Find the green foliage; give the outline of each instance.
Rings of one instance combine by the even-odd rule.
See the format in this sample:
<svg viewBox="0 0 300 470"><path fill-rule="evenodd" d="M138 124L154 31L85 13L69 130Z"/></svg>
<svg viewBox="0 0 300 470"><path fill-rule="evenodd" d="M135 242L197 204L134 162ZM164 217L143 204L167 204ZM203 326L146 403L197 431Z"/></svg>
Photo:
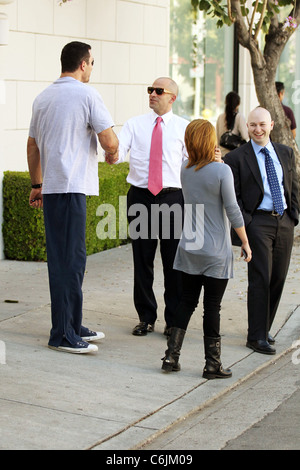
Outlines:
<svg viewBox="0 0 300 470"><path fill-rule="evenodd" d="M87 253L91 254L115 247L128 242L128 239L121 239L118 237L119 233L119 226L120 218L127 227L126 211L119 213L119 200L120 196L126 196L130 185L126 181L126 177L130 168L127 163L115 165L111 166L105 163L99 163L99 191L100 195L97 197L91 196L87 198L87 211L86 234L86 241ZM105 204L109 204L115 211L115 218L111 222L111 226L116 228L115 238L108 237L100 239L97 234L97 226L101 220L109 221L106 211L103 216L97 215L98 207Z"/></svg>
<svg viewBox="0 0 300 470"><path fill-rule="evenodd" d="M228 4L227 0L191 0L191 4L195 9L198 8L209 16L216 17L217 21L217 27L222 27L224 24L230 26L233 22L233 15L231 18L228 11ZM268 1L268 8L264 11L264 3L262 0L256 4L255 0L252 3L252 8L256 7L256 12L260 14L264 13L262 28L263 32L266 33L270 24L272 16L279 14L282 8L289 6L293 8L295 3L294 0L284 0ZM247 5L247 0L241 0L240 4L242 16L247 17L250 11ZM254 29L258 25L254 25Z"/></svg>
<svg viewBox="0 0 300 470"><path fill-rule="evenodd" d="M229 26L232 24L232 19L229 17L228 12L227 1L217 0L191 0L191 3L194 8L198 8L202 11L204 11L207 15L212 17L216 17L217 21L217 27L220 28L225 24ZM246 0L241 0L242 7L243 8Z"/></svg>
<svg viewBox="0 0 300 470"><path fill-rule="evenodd" d="M4 250L5 254L9 259L24 260L42 260L46 259L45 239L43 215L42 211L36 211L30 208L29 203L29 197L31 186L29 175L27 172L5 172L3 182L3 226Z"/></svg>
<svg viewBox="0 0 300 470"><path fill-rule="evenodd" d="M29 203L29 197L31 186L29 172L5 172L3 182L3 232L5 256L9 259L29 261L46 261L46 247L44 226L43 211L30 208ZM119 217L119 196L126 196L129 186L125 179L128 173L128 163L110 166L105 163L99 163L99 187L100 193L99 197L92 196L87 198L86 246L88 255L118 246L128 242L128 238L118 239ZM106 203L115 208L117 227L115 239L105 238L100 240L97 235L97 226L101 220L106 218L106 214L102 217L97 216L98 207ZM127 213L122 213L123 223Z"/></svg>

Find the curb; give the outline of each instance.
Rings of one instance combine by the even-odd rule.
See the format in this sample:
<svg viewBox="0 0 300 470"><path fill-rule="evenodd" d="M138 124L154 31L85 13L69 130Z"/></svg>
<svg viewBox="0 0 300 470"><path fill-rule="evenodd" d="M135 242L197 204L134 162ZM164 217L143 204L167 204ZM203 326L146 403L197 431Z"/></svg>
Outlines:
<svg viewBox="0 0 300 470"><path fill-rule="evenodd" d="M199 412L210 405L218 399L231 391L260 371L277 361L281 357L290 352L293 348L292 343L300 338L300 306L297 306L293 312L289 315L284 324L276 334L276 346L277 354L272 357L256 353L253 351L245 354L243 358L234 363L229 366L233 371L233 377L225 380L211 380L203 379L194 387L180 396L140 419L131 423L116 433L107 437L91 446L85 450L142 450L143 447L168 430L174 425L184 420L192 414Z"/></svg>

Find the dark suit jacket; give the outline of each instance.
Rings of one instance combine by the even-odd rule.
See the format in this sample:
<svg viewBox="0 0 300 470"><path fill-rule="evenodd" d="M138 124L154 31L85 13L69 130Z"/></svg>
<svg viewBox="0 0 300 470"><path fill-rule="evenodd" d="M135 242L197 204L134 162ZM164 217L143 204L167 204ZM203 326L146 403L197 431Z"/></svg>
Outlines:
<svg viewBox="0 0 300 470"><path fill-rule="evenodd" d="M237 201L241 209L243 215L246 228L251 221L253 212L257 209L263 199L264 191L262 179L256 157L250 140L248 143L228 153L224 158L225 163L231 167L234 178ZM296 171L296 165L294 153L290 147L280 144L272 142L277 155L280 161L283 171L283 178L284 190L287 206L287 211L289 215L294 221L296 226L299 221L299 202L298 179ZM235 239L232 244L242 244Z"/></svg>

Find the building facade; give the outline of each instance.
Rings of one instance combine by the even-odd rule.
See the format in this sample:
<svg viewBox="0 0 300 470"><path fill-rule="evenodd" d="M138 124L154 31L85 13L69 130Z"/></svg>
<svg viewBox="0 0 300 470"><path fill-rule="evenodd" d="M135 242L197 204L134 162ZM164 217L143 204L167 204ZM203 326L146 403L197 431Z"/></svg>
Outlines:
<svg viewBox="0 0 300 470"><path fill-rule="evenodd" d="M0 212L0 222L2 227L2 184L3 172L7 170L27 171L26 145L33 101L36 95L60 76L60 52L64 45L73 40L85 41L92 46L95 62L91 84L98 89L112 115L118 129L129 117L144 112L148 109L148 99L146 88L157 76L168 75L169 45L169 0L71 0L60 6L58 0L0 0L0 13L6 16L9 23L8 44L0 45L0 148L0 179L1 183ZM3 259L3 243L1 235L0 247L1 257Z"/></svg>

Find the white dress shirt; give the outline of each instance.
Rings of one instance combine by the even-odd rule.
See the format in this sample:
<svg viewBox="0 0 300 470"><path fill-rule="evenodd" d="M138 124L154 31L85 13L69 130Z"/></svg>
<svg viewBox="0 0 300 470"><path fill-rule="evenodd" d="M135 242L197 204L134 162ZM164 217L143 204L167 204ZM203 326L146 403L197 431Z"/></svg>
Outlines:
<svg viewBox="0 0 300 470"><path fill-rule="evenodd" d="M148 184L148 177L151 141L152 133L158 116L153 110L149 113L134 117L128 120L124 125L118 136L120 144L119 149L119 159L117 163L123 162L130 150L130 170L127 179L128 183L141 188L147 188ZM170 187L181 188L180 174L182 162L187 158L187 153L184 141L185 131L189 122L170 111L162 116L163 144L163 160L162 164L163 176L163 187Z"/></svg>

